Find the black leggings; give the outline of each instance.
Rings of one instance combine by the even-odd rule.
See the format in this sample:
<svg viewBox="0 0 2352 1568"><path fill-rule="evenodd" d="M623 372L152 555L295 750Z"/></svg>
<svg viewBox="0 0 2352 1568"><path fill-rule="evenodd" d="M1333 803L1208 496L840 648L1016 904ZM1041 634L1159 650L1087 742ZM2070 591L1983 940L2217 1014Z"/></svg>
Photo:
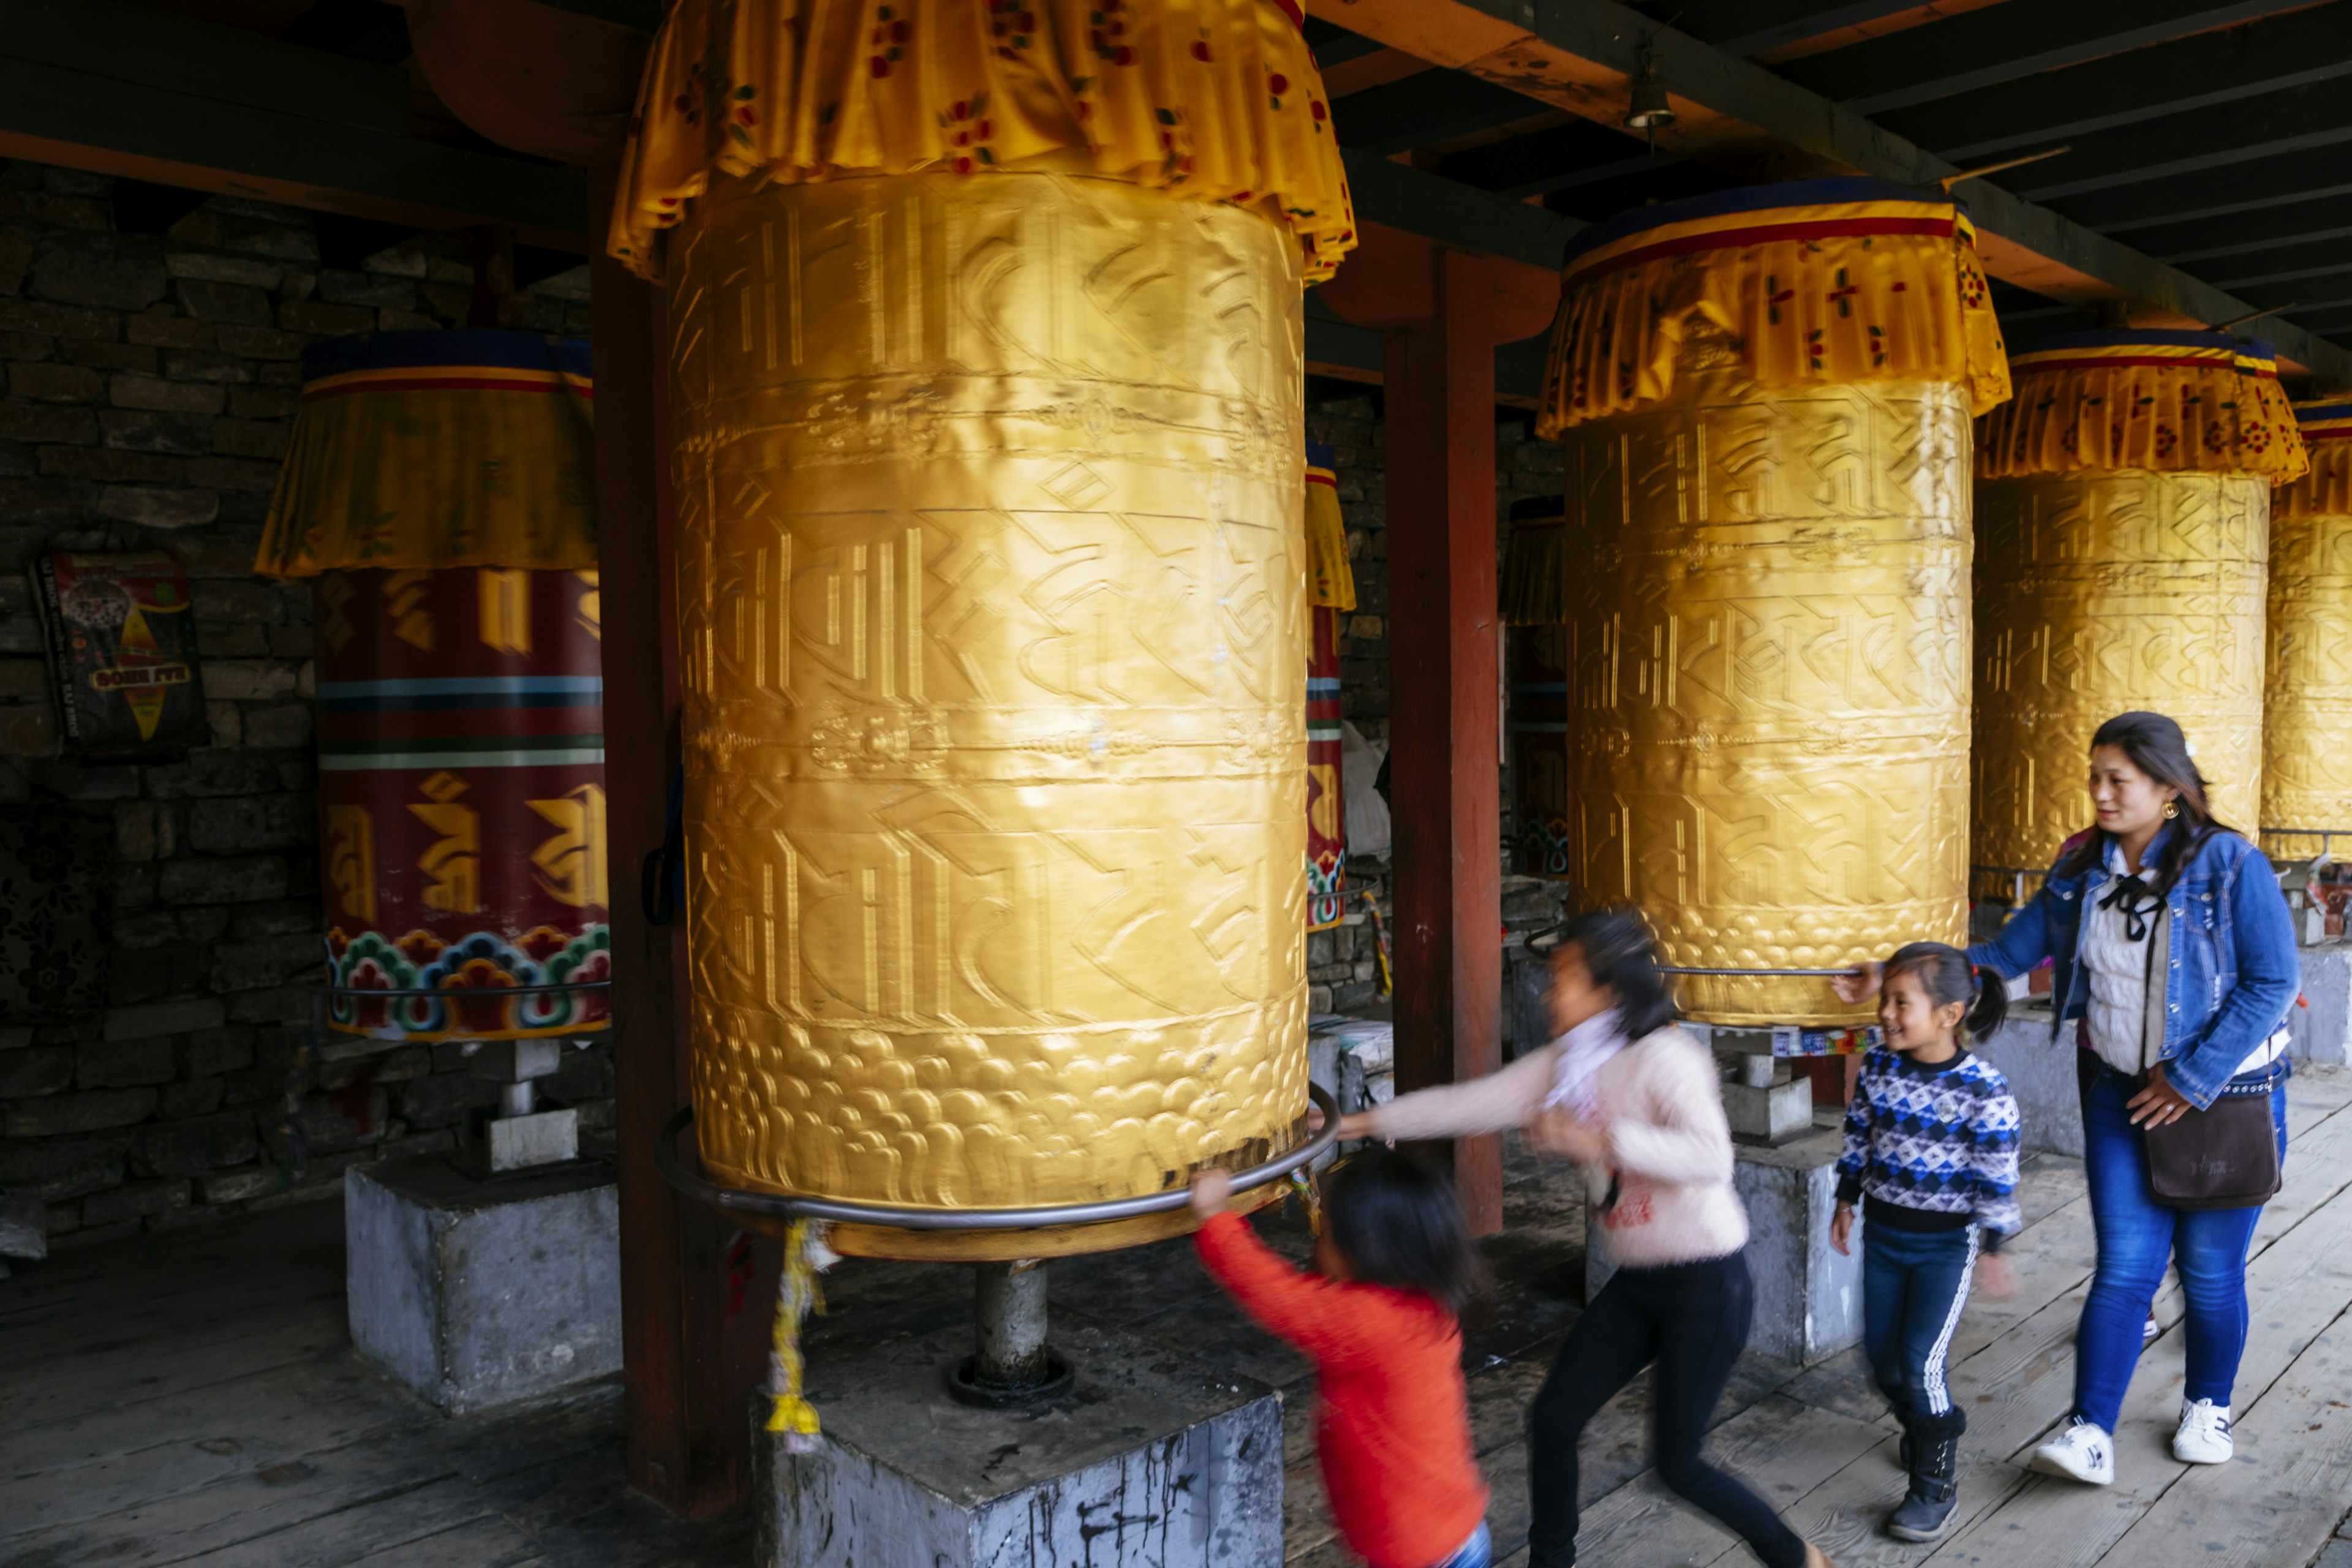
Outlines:
<svg viewBox="0 0 2352 1568"><path fill-rule="evenodd" d="M1767 1568L1804 1568L1805 1545L1759 1497L1700 1457L1704 1433L1750 1331L1754 1288L1742 1252L1689 1264L1617 1270L1570 1331L1551 1373L1531 1406L1530 1568L1563 1568L1574 1563L1579 1517L1579 1439L1590 1418L1647 1365L1655 1363L1655 1465L1661 1479L1677 1494L1745 1539Z"/></svg>

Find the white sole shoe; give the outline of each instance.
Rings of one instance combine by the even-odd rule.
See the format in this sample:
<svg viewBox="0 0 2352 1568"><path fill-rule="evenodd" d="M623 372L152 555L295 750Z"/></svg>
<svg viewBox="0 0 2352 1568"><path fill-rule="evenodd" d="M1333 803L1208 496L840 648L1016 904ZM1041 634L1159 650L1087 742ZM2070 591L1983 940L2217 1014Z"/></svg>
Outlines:
<svg viewBox="0 0 2352 1568"><path fill-rule="evenodd" d="M2114 1480L2114 1449L2111 1436L2092 1424L2077 1421L2054 1438L2036 1447L2029 1465L2032 1470L2092 1485L2111 1486Z"/></svg>
<svg viewBox="0 0 2352 1568"><path fill-rule="evenodd" d="M2230 1462L2234 1451L2229 1407L2214 1405L2210 1400L2202 1400L2185 1405L2171 1448L2178 1461L2188 1464L2216 1465Z"/></svg>

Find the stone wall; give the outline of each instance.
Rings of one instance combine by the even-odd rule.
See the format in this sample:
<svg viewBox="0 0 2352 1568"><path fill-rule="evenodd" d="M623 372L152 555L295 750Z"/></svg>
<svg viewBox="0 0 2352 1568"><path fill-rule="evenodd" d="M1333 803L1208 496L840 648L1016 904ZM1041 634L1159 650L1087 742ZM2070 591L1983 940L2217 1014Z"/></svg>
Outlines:
<svg viewBox="0 0 2352 1568"><path fill-rule="evenodd" d="M1370 740L1390 740L1387 540L1384 428L1375 396L1362 395L1308 407L1307 434L1334 447L1335 473L1356 588L1357 608L1341 621L1341 717ZM1379 1003L1375 934L1360 902L1352 901L1346 926L1308 937L1310 1012L1362 1013ZM1531 416L1502 417L1496 425L1496 541L1499 563L1510 507L1519 500L1560 493L1562 466L1558 446L1531 437ZM1564 885L1507 875L1503 889L1507 958L1517 955L1523 934L1559 920L1564 898ZM1349 883L1374 890L1383 920L1390 916L1386 862L1350 855ZM1508 770L1497 768L1502 834L1498 855L1512 839Z"/></svg>
<svg viewBox="0 0 2352 1568"><path fill-rule="evenodd" d="M0 801L56 803L112 823L110 992L104 1013L68 1024L0 1026L0 1189L43 1196L55 1245L119 1236L232 1211L332 1195L347 1165L381 1156L447 1148L466 1110L495 1100L495 1089L466 1078L458 1047L415 1047L322 1061L302 1059L322 950L312 792L310 593L251 574L261 524L298 402L299 353L316 336L463 324L473 288L467 237L419 237L339 267L324 264L314 215L251 202L210 198L159 234L123 233L112 181L20 162L0 170ZM37 552L55 548L172 551L190 575L212 740L170 766L90 766L62 759L25 567ZM512 306L509 325L585 333L585 268L547 279ZM610 1124L611 1068L604 1047L572 1054L548 1098L581 1106L589 1127ZM309 1152L299 1180L291 1172L288 1106Z"/></svg>

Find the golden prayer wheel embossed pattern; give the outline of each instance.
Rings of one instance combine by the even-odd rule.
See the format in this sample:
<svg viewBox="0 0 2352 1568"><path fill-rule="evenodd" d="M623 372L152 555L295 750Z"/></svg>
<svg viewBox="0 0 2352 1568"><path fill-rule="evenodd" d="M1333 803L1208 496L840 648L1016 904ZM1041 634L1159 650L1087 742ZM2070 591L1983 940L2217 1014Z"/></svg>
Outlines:
<svg viewBox="0 0 2352 1568"><path fill-rule="evenodd" d="M2261 827L2274 856L2307 856L2323 847L2320 838L2272 831L2352 829L2352 402L2338 398L2295 405L2298 423L2310 451L2311 473L2272 492Z"/></svg>
<svg viewBox="0 0 2352 1568"><path fill-rule="evenodd" d="M2123 711L2148 709L2174 718L2191 742L2221 820L2252 826L2262 761L2263 654L2268 481L2257 475L2132 470L1978 480L1976 606L1978 671L1973 761L1975 815L1972 857L1980 894L2010 898L2015 871L2047 868L2065 837L2091 825L2086 750L2099 724Z"/></svg>
<svg viewBox="0 0 2352 1568"><path fill-rule="evenodd" d="M2303 444L2279 402L2268 348L2213 333L2133 329L2063 335L2015 357L2018 399L1988 417L1979 431L1977 630L1971 852L1976 893L2000 900L2014 897L2015 872L2045 869L2064 840L2091 824L2086 752L2099 723L2125 710L2158 710L2182 725L2221 821L2252 830L2263 797L2265 607L2272 478L2304 472Z"/></svg>
<svg viewBox="0 0 2352 1568"><path fill-rule="evenodd" d="M1578 877L1589 899L1628 898L1650 915L1671 966L1751 969L1841 968L1913 939L1959 940L1964 925L1967 725L1969 392L1960 382L1904 382L1759 390L1726 334L1702 328L1680 350L1670 395L1643 411L1575 425L1561 433L1570 517L1580 517L1568 587L1572 607ZM1706 1022L1737 1025L1839 1023L1853 1018L1820 979L1683 976L1678 990L1685 1013Z"/></svg>
<svg viewBox="0 0 2352 1568"><path fill-rule="evenodd" d="M1304 1137L1306 848L1300 247L1267 210L1185 201L1126 181L1039 169L969 178L934 173L756 188L723 181L669 237L686 722L696 1114L703 1160L716 1180L739 1186L941 1208L1047 1205L1163 1191L1201 1163L1248 1164ZM935 1244L874 1231L845 1249L934 1254ZM996 1240L1004 1257L1071 1247L1025 1232Z"/></svg>

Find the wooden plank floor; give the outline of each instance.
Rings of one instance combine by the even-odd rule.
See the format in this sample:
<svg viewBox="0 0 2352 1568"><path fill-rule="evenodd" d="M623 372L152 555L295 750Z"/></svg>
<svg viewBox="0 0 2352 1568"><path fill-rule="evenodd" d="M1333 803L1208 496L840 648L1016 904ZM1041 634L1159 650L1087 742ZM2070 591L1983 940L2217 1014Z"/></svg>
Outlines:
<svg viewBox="0 0 2352 1568"><path fill-rule="evenodd" d="M0 1568L721 1568L751 1560L745 1514L687 1525L631 1493L621 1479L617 1388L490 1416L449 1421L377 1373L347 1342L340 1206L328 1204L62 1255L0 1284ZM1809 1370L1746 1357L1718 1415L1714 1448L1846 1568L1920 1563L2352 1568L2352 1070L2306 1069L2291 1085L2293 1145L2284 1191L2264 1214L2249 1274L2253 1325L2237 1401L2238 1463L2210 1469L2178 1466L2167 1449L2181 1380L2180 1301L2168 1289L2119 1433L2119 1484L2092 1489L2029 1476L2021 1461L2068 1408L2074 1326L2095 1247L2079 1165L2042 1156L2028 1160L2016 1297L1971 1303L1954 1345L1952 1384L1970 1410L1960 1527L1938 1548L1903 1546L1877 1529L1902 1489L1891 1423L1853 1352ZM1579 1306L1583 1236L1580 1203L1560 1171L1513 1155L1505 1233L1486 1247L1496 1287L1465 1325L1472 1414L1504 1568L1523 1568L1528 1508L1523 1415ZM1312 1379L1303 1360L1252 1328L1199 1271L1181 1242L1053 1265L1055 1311L1114 1322L1273 1384L1285 1394L1289 1556L1294 1568L1342 1568L1313 1464ZM1603 1411L1585 1438L1586 1562L1618 1568L1752 1563L1745 1548L1669 1498L1646 1467L1651 1387L1644 1375ZM812 1357L967 1318L970 1278L959 1268L851 1261L827 1280L834 1313L811 1324ZM1302 1258L1309 1243L1296 1215L1263 1222L1275 1244Z"/></svg>

